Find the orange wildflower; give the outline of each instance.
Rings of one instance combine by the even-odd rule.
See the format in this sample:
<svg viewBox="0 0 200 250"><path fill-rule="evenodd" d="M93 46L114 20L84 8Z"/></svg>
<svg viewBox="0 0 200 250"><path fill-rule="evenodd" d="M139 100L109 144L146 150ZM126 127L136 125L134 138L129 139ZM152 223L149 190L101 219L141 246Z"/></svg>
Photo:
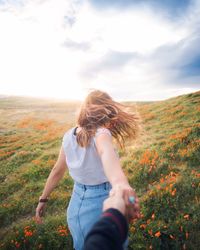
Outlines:
<svg viewBox="0 0 200 250"><path fill-rule="evenodd" d="M24 233L25 237L31 237L33 234L34 233L30 230L30 226L26 226L24 229Z"/></svg>
<svg viewBox="0 0 200 250"><path fill-rule="evenodd" d="M36 166L37 165L41 164L41 161L38 159L34 159L36 160L32 160L32 164L33 162Z"/></svg>
<svg viewBox="0 0 200 250"><path fill-rule="evenodd" d="M149 218L146 223L149 224L151 221Z"/></svg>
<svg viewBox="0 0 200 250"><path fill-rule="evenodd" d="M25 231L24 235L25 233L25 237L30 237L34 234L33 233L32 231Z"/></svg>
<svg viewBox="0 0 200 250"><path fill-rule="evenodd" d="M161 188L161 187L158 183L157 188L159 191Z"/></svg>
<svg viewBox="0 0 200 250"><path fill-rule="evenodd" d="M140 228L145 229L146 228L146 224L142 224L141 223Z"/></svg>
<svg viewBox="0 0 200 250"><path fill-rule="evenodd" d="M156 234L155 232L155 237L160 237L161 234L159 230Z"/></svg>
<svg viewBox="0 0 200 250"><path fill-rule="evenodd" d="M164 177L160 178L160 183L163 183L164 182L164 178L162 178Z"/></svg>
<svg viewBox="0 0 200 250"><path fill-rule="evenodd" d="M68 234L68 232L65 226L59 226L58 228L58 232L60 236L67 236Z"/></svg>
<svg viewBox="0 0 200 250"><path fill-rule="evenodd" d="M171 193L172 196L175 196L176 192L176 187Z"/></svg>
<svg viewBox="0 0 200 250"><path fill-rule="evenodd" d="M152 155L151 154L147 149L143 154L143 155L140 161L140 164L149 164L150 163L150 159L148 158Z"/></svg>

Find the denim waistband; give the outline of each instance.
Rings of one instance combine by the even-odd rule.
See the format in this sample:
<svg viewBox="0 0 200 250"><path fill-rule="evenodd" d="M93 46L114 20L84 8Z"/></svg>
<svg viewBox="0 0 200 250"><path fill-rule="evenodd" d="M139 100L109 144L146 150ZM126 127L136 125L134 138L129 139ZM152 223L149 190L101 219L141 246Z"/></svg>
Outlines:
<svg viewBox="0 0 200 250"><path fill-rule="evenodd" d="M87 185L76 182L74 182L75 187L78 187L84 190L91 189L102 189L109 190L111 188L111 184L109 182L105 182L100 184L94 185Z"/></svg>

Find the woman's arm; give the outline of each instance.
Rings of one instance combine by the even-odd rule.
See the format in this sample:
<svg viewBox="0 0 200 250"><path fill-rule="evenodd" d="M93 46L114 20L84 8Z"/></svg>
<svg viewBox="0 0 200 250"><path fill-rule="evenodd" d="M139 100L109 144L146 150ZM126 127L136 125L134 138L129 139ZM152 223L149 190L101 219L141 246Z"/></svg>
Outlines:
<svg viewBox="0 0 200 250"><path fill-rule="evenodd" d="M112 186L122 184L128 185L128 181L121 167L120 163L119 158L116 153L112 142L112 138L109 134L105 133L101 133L103 134L98 135L96 139L96 144L97 150L100 156L104 169L105 174L107 177Z"/></svg>
<svg viewBox="0 0 200 250"><path fill-rule="evenodd" d="M103 134L99 134L96 138L96 144L97 150L100 156L104 169L105 174L107 177L112 186L112 191L111 189L110 195L114 194L116 189L120 188L123 189L125 204L126 202L127 210L126 208L127 213L126 216L128 220L132 218L134 213L136 216L136 218L140 216L139 211L139 201L135 192L131 186L129 184L128 180L123 171L121 167L119 158L116 153L112 142L112 138L109 134L105 133L101 133ZM134 197L134 204L131 204L130 200L129 199L130 197Z"/></svg>
<svg viewBox="0 0 200 250"><path fill-rule="evenodd" d="M63 176L67 167L66 163L66 159L64 151L62 147L61 147L59 155L56 163L51 171L47 180L42 194L39 199L46 199L50 194L56 186L60 180ZM45 204L46 206L45 202L39 202L36 209L36 213L35 218L37 223L42 223L42 219L41 218L43 211L44 213Z"/></svg>
<svg viewBox="0 0 200 250"><path fill-rule="evenodd" d="M59 155L57 160L54 166L51 171L47 180L42 194L40 197L40 198L44 199L48 197L53 190L57 185L60 180L61 180L64 175L65 172L67 168L66 162L66 158L63 147L61 147Z"/></svg>

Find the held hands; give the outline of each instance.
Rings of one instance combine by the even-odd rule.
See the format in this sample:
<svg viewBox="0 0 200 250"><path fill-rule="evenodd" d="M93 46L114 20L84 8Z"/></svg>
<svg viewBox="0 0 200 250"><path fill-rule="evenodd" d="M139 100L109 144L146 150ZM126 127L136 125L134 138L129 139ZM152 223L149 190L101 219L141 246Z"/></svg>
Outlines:
<svg viewBox="0 0 200 250"><path fill-rule="evenodd" d="M129 223L132 219L136 219L140 217L140 213L139 202L138 198L135 192L130 185L116 185L110 192L110 196L104 201L103 210L104 211L109 208L114 208L118 209L127 219Z"/></svg>
<svg viewBox="0 0 200 250"><path fill-rule="evenodd" d="M110 208L114 208L118 210L123 214L125 215L126 210L126 206L123 198L123 193L122 189L118 189L118 191L117 189L114 195L110 196L104 201L103 206L103 211L104 211Z"/></svg>

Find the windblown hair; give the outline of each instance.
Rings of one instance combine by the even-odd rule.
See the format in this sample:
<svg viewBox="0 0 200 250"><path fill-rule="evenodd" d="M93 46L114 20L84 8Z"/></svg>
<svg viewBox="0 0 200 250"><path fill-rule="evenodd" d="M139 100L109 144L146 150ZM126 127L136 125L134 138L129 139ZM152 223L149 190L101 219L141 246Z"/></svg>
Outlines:
<svg viewBox="0 0 200 250"><path fill-rule="evenodd" d="M106 93L99 90L93 90L86 98L84 102L81 107L80 112L78 116L77 123L82 129L80 131L77 135L77 140L78 144L82 147L87 147L89 144L91 139L95 134L96 130L100 127L107 127L110 131L112 135L116 140L119 145L123 148L124 147L124 143L126 139L136 139L139 131L139 125L140 117L136 113L126 112L127 106L115 101Z"/></svg>

